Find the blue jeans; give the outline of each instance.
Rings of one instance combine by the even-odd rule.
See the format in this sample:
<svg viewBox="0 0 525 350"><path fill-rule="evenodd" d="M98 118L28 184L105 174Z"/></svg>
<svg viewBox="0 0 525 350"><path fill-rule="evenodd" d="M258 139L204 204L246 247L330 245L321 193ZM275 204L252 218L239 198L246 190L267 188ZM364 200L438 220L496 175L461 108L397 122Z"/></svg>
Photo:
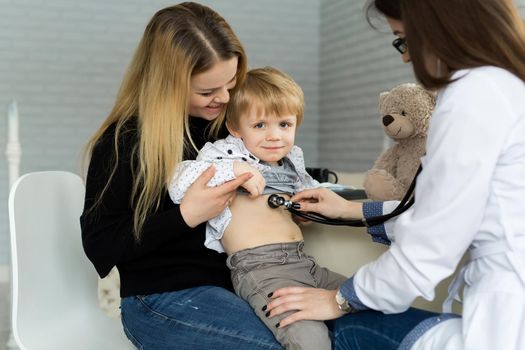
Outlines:
<svg viewBox="0 0 525 350"><path fill-rule="evenodd" d="M419 309L411 308L404 312L397 314L384 314L380 312L369 310L347 315L334 321L333 329L334 343L334 349L339 350L374 350L378 349L383 350L397 349L404 337L415 327L422 321L431 317L437 316L439 314Z"/></svg>
<svg viewBox="0 0 525 350"><path fill-rule="evenodd" d="M138 349L152 350L187 349L195 350L204 349L234 349L238 350L283 349L271 333L255 314L249 304L231 292L219 287L204 286L173 292L123 298L121 302L122 322L126 335Z"/></svg>

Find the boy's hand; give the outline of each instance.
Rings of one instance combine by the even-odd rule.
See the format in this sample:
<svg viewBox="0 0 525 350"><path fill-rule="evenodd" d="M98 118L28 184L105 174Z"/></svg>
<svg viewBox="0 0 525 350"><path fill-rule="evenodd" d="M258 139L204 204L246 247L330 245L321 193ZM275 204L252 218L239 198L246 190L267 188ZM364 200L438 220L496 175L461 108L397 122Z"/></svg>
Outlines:
<svg viewBox="0 0 525 350"><path fill-rule="evenodd" d="M234 162L233 168L235 177L242 175L240 174L249 173L253 174L252 178L245 182L241 186L249 192L251 197L256 197L262 194L266 184L265 180L259 171L251 166L245 163L238 162Z"/></svg>

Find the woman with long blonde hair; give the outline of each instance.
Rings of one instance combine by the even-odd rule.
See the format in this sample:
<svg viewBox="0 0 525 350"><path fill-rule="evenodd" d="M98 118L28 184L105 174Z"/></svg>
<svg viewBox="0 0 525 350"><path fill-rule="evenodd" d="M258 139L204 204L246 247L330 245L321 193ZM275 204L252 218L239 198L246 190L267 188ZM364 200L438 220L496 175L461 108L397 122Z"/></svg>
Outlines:
<svg viewBox="0 0 525 350"><path fill-rule="evenodd" d="M247 304L233 293L225 255L204 247L205 222L219 213L232 201L237 188L252 176L245 174L219 187L211 188L206 186L214 171L212 166L191 186L180 205L172 204L167 191L167 184L181 160L194 158L197 150L206 142L219 136L230 94L245 76L247 64L245 52L239 40L225 20L209 7L188 2L159 10L149 22L122 83L112 111L88 143L86 150L89 165L86 181L85 207L81 219L82 235L84 250L102 278L116 265L120 274L122 323L127 336L138 348L153 349L279 349L279 345Z"/></svg>

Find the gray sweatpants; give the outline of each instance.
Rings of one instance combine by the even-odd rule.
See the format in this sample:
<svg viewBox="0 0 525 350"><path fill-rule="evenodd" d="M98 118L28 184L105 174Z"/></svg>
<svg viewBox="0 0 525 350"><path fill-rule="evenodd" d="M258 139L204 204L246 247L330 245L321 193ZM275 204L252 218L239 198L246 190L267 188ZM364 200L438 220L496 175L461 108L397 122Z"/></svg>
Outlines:
<svg viewBox="0 0 525 350"><path fill-rule="evenodd" d="M303 252L304 241L287 243L271 244L240 251L228 257L227 264L231 271L232 280L236 293L250 304L258 316L272 332L276 338L286 349L315 350L331 349L331 342L328 330L324 322L306 320L300 321L288 326L276 328L276 324L294 311L287 312L271 318L265 316L266 312L261 309L270 301L268 294L281 287L296 286L316 287L335 290L347 279L343 276L317 265L314 259Z"/></svg>

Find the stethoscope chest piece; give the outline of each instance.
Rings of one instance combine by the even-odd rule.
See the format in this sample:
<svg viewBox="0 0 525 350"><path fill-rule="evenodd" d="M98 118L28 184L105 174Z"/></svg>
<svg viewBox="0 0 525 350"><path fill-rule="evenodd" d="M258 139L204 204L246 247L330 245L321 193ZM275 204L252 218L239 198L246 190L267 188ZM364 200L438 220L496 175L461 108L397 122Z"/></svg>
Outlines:
<svg viewBox="0 0 525 350"><path fill-rule="evenodd" d="M274 209L283 206L287 209L298 209L300 208L300 204L287 200L283 197L278 195L279 194L273 194L269 196L267 201L269 206Z"/></svg>

